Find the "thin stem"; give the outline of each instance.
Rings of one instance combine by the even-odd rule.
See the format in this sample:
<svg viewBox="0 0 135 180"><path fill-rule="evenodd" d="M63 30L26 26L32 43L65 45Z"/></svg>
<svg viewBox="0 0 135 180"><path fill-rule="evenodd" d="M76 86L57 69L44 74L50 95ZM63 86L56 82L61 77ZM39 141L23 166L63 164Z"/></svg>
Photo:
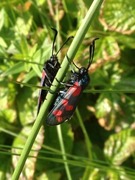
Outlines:
<svg viewBox="0 0 135 180"><path fill-rule="evenodd" d="M85 142L87 149L89 160L91 163L93 159L92 147L92 144L90 140L84 125L83 122L82 118L79 112L78 107L76 110L76 114L80 124L82 130L84 135L85 141ZM87 166L86 167L83 177L84 180L87 179L88 179L89 176L91 171L93 168L94 167L89 168L91 167Z"/></svg>
<svg viewBox="0 0 135 180"><path fill-rule="evenodd" d="M63 140L62 136L63 138L62 133L61 126L57 126L57 130L59 142L60 144L60 148L62 152L62 156L65 168L66 174L67 174L67 178L68 180L72 180L70 171L69 166L67 162L67 158L64 144ZM58 54L60 50L61 49L65 43L61 46L61 47L60 49L60 42L59 44L60 41L58 41L58 43L57 42L59 49L58 47L59 51L58 49L57 54ZM59 29L60 25L58 20L57 23L57 29ZM56 13L58 17L58 6L56 6Z"/></svg>
<svg viewBox="0 0 135 180"><path fill-rule="evenodd" d="M62 137L61 126L57 126L57 130L60 144L60 146L62 153L63 160L65 167L66 172L68 180L72 180L72 179L69 167L67 158L65 149L64 142Z"/></svg>
<svg viewBox="0 0 135 180"><path fill-rule="evenodd" d="M92 156L92 144L91 143L88 135L84 125L83 122L82 118L79 112L78 107L76 110L76 114L80 124L82 130L84 135L86 145L88 153L89 158L92 162L93 157Z"/></svg>

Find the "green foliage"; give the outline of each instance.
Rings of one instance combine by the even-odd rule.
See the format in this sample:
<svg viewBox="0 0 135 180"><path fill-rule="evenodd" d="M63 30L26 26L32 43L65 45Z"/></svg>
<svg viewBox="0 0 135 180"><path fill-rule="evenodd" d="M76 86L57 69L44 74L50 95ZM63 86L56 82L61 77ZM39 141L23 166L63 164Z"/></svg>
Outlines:
<svg viewBox="0 0 135 180"><path fill-rule="evenodd" d="M135 178L134 168L135 164L135 121L135 63L134 59L135 55L135 1L123 0L105 0L102 6L97 13L88 32L81 46L76 55L74 62L79 66L87 66L89 55L89 45L93 37L100 37L96 44L94 61L90 68L89 73L91 78L91 82L82 96L77 110L71 120L61 125L61 127L50 127L46 126L45 121L36 139L31 152L27 162L22 173L22 177L26 179L88 179L92 180L109 179L127 179L131 180ZM29 135L36 116L38 93L39 77L41 78L43 63L50 57L51 53L53 34L49 27L55 27L59 32L57 40L57 50L67 37L75 34L82 22L92 1L85 0L73 1L47 1L43 0L37 1L13 1L9 2L4 0L0 2L0 160L4 163L0 163L0 179L6 179L12 176L22 149ZM61 62L70 44L67 44L58 55Z"/></svg>

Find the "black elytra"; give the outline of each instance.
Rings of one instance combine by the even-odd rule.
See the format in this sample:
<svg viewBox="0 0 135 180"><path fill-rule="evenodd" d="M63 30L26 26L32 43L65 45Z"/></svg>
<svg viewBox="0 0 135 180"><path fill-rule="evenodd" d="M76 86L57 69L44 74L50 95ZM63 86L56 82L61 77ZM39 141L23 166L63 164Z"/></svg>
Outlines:
<svg viewBox="0 0 135 180"><path fill-rule="evenodd" d="M52 109L49 113L47 117L46 123L51 126L58 125L70 119L74 112L77 106L80 99L81 94L82 94L84 89L86 88L90 81L90 76L89 78L88 70L93 60L94 54L95 44L95 40L99 38L95 38L90 45L89 49L90 59L89 57L89 62L87 68L83 67L80 68L78 67L73 63L76 67L77 67L78 71L72 72L71 75L70 79L67 82L63 90L60 91L59 94L56 99L54 105Z"/></svg>

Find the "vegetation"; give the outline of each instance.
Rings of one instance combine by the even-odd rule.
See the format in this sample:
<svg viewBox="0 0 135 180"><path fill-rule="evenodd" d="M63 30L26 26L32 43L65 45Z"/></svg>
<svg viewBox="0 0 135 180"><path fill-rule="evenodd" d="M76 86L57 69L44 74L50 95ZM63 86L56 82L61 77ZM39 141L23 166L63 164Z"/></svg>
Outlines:
<svg viewBox="0 0 135 180"><path fill-rule="evenodd" d="M100 37L96 42L94 61L89 70L91 81L81 98L76 111L70 121L66 122L59 126L52 127L46 126L45 117L41 128L38 134L20 177L26 179L82 179L99 180L103 179L118 180L131 180L135 178L134 168L135 166L135 75L135 63L134 59L135 55L135 2L126 0L105 0L101 7L97 10L90 27L77 52L74 61L79 67L83 66L87 67L89 55L89 46L93 37ZM7 1L1 0L0 5L0 106L0 162L0 179L11 179L13 173L23 148L30 133L36 118L38 93L40 88L39 84L42 73L42 69L45 61L50 57L52 48L53 34L51 27L56 28L59 33L57 39L57 50L66 38L72 35L75 36L77 31L82 24L83 20L87 13L89 8L93 1L91 0L68 1L48 0L27 1L23 0L17 1ZM69 48L70 42L61 50L58 56L61 63ZM75 68L71 62L71 66L66 75L65 80L69 78L71 68Z"/></svg>

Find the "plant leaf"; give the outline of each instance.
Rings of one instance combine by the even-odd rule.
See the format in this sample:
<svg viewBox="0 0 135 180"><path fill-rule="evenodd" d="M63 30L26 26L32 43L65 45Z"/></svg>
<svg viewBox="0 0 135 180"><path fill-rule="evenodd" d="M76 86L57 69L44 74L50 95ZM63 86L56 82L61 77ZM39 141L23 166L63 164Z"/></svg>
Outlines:
<svg viewBox="0 0 135 180"><path fill-rule="evenodd" d="M106 157L112 164L116 165L120 165L129 157L130 157L135 150L135 130L133 129L125 129L127 130L122 130L122 131L116 134L111 135L109 139L106 141L104 151Z"/></svg>
<svg viewBox="0 0 135 180"><path fill-rule="evenodd" d="M24 63L23 62L19 62L15 64L10 68L1 75L3 76L7 76L19 73L25 70Z"/></svg>
<svg viewBox="0 0 135 180"><path fill-rule="evenodd" d="M130 34L134 33L135 29L135 3L132 2L134 1L124 0L105 0L100 11L100 17L99 19L101 23L104 27L106 29L111 30L109 31L114 31L119 32L123 34Z"/></svg>

